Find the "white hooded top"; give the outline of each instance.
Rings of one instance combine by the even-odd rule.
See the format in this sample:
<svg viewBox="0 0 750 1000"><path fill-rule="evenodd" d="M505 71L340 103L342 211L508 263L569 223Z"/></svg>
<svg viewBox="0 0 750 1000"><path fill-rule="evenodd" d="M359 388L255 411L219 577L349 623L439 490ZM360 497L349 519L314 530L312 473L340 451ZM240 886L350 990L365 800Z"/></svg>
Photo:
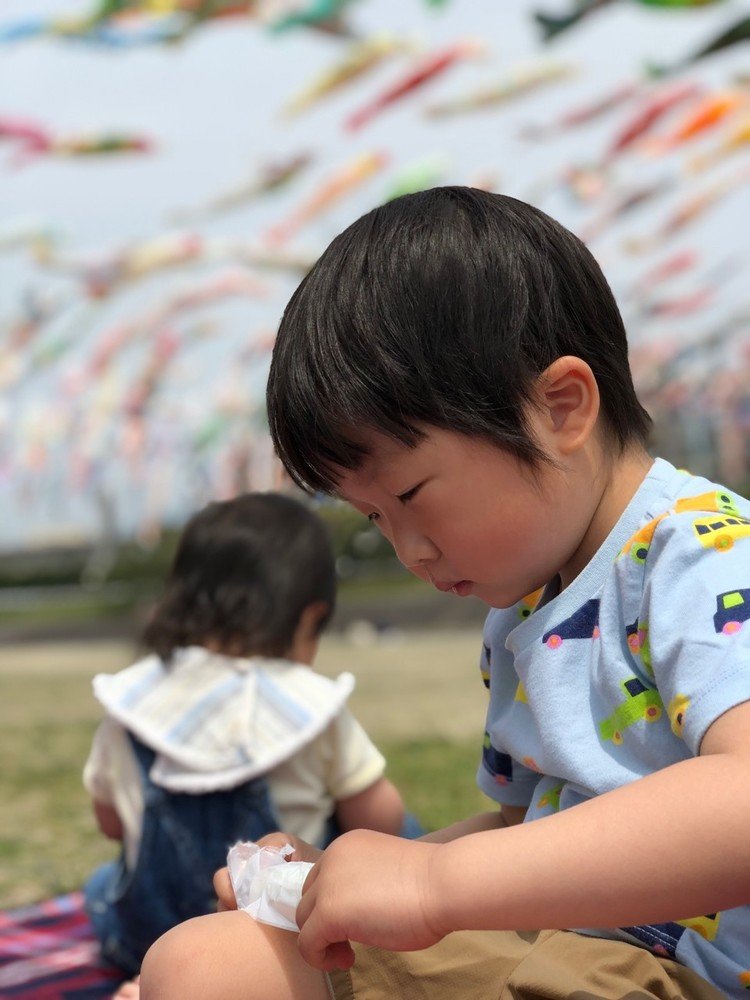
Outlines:
<svg viewBox="0 0 750 1000"><path fill-rule="evenodd" d="M196 794L230 788L266 772L297 753L320 734L339 713L354 688L354 677L348 672L331 681L302 664L258 657L243 659L212 653L199 646L176 650L168 666L154 654L115 674L98 674L93 681L94 693L109 715L157 753L150 774L153 783L172 791Z"/></svg>

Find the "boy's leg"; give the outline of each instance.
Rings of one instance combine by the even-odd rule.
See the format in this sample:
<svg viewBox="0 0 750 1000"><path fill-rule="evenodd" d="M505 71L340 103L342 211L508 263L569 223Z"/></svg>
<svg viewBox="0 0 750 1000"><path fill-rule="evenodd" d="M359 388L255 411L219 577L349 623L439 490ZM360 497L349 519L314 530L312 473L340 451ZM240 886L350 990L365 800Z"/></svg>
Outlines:
<svg viewBox="0 0 750 1000"><path fill-rule="evenodd" d="M628 943L580 935L573 932L548 930L526 933L482 931L453 933L431 948L419 952L391 953L354 944L356 960L351 971L331 974L334 1000L515 1000L668 1000L724 1000L724 995L691 970Z"/></svg>
<svg viewBox="0 0 750 1000"><path fill-rule="evenodd" d="M178 926L160 938L147 953L141 972L140 1000L280 1000L330 1000L330 993L323 975L306 964L298 954L295 934L258 923L242 911L229 911L192 919Z"/></svg>

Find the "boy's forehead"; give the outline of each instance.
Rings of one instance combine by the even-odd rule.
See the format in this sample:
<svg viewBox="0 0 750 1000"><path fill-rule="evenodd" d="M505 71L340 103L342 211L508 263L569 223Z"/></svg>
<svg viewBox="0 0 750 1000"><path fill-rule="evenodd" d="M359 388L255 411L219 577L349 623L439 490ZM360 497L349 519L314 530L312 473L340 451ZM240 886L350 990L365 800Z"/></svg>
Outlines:
<svg viewBox="0 0 750 1000"><path fill-rule="evenodd" d="M336 496L343 499L350 499L350 489L361 489L370 487L393 469L400 466L409 458L413 457L415 450L392 438L373 431L360 435L360 441L367 450L367 454L357 469L336 468L335 472L338 485Z"/></svg>

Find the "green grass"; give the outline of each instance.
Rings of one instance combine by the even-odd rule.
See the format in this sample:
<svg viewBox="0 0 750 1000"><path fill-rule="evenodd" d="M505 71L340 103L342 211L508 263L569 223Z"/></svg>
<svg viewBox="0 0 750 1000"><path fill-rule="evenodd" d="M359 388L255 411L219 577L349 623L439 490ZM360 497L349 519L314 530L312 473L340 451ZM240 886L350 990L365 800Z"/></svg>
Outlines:
<svg viewBox="0 0 750 1000"><path fill-rule="evenodd" d="M3 907L30 902L79 887L93 868L116 853L114 846L100 835L94 824L89 800L81 784L81 770L89 748L94 725L85 723L67 724L31 724L24 728L4 727L2 738L3 769L0 778L0 797L4 803L4 819L0 844L0 903Z"/></svg>
<svg viewBox="0 0 750 1000"><path fill-rule="evenodd" d="M387 774L400 790L410 810L416 814L426 829L438 829L479 812L485 812L493 806L474 784L481 746L477 738L458 742L431 739L418 741L381 743L380 748L388 760Z"/></svg>

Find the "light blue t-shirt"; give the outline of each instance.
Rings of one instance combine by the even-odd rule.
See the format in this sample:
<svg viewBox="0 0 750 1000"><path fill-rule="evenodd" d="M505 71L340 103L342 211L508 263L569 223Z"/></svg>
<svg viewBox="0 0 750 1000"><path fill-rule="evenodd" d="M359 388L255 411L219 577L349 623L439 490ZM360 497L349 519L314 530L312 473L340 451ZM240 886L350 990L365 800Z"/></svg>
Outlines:
<svg viewBox="0 0 750 1000"><path fill-rule="evenodd" d="M483 635L482 671L490 696L483 755L477 778L481 790L500 803L528 807L527 821L554 813L697 754L705 732L720 715L750 697L750 502L718 485L676 469L659 458L593 559L568 587L556 595L554 583L511 608L490 610ZM730 996L746 996L750 983L750 905L670 923L582 933L625 939L679 960ZM649 844L633 844L632 855L621 862L637 873L638 856Z"/></svg>

